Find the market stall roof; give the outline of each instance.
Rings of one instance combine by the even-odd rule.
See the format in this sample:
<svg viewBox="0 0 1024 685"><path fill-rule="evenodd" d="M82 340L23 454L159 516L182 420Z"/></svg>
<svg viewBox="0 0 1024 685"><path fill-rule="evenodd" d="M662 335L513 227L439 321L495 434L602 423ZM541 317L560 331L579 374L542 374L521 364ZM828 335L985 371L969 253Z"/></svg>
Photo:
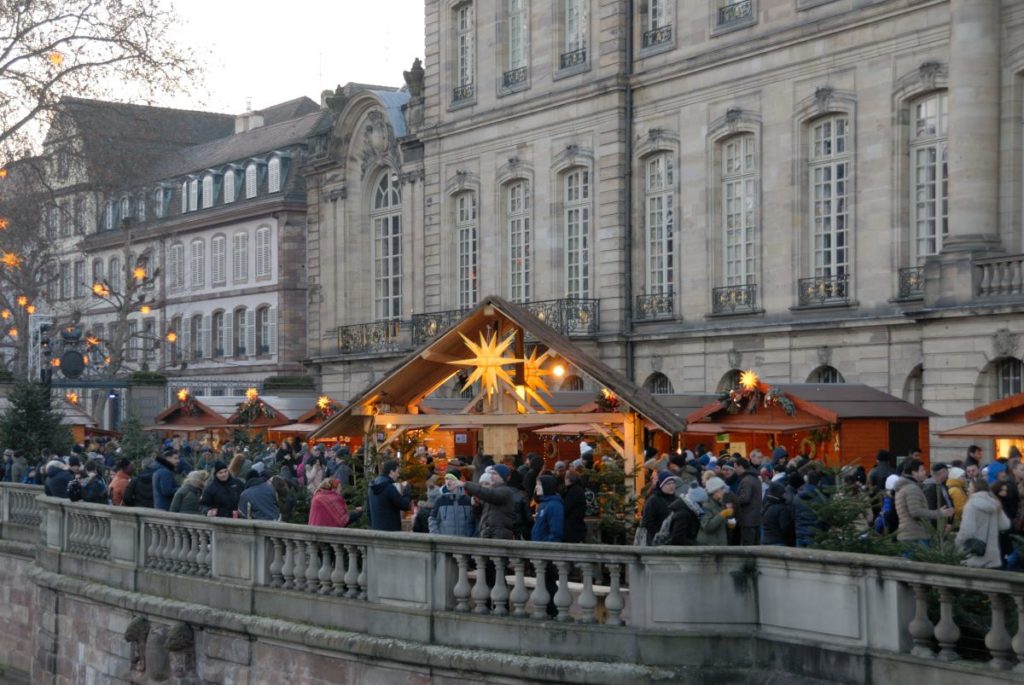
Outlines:
<svg viewBox="0 0 1024 685"><path fill-rule="evenodd" d="M317 423L298 422L279 426L274 426L271 430L275 432L289 433L304 434L309 433L316 429L321 424Z"/></svg>
<svg viewBox="0 0 1024 685"><path fill-rule="evenodd" d="M65 425L78 425L90 427L97 427L98 423L92 415L87 412L77 404L72 403L66 399L62 399L55 408L62 415L62 419L61 423Z"/></svg>
<svg viewBox="0 0 1024 685"><path fill-rule="evenodd" d="M1024 421L1024 392L1011 395L967 411L964 418L968 421L974 422L986 419L1004 421L1008 419Z"/></svg>
<svg viewBox="0 0 1024 685"><path fill-rule="evenodd" d="M489 296L446 331L408 356L388 372L384 377L354 398L349 406L324 423L310 437L314 439L341 435L343 427L351 428L354 415L354 411L375 400L403 408L420 404L426 396L459 370L449 362L465 358L466 352L460 333L475 341L483 330L502 331L516 327L556 355L615 394L621 402L666 432L673 433L681 431L684 425L682 419L660 404L647 392L607 365L589 355L567 338L557 333L523 307L495 296ZM538 415L538 425L552 419L558 421L557 414Z"/></svg>
<svg viewBox="0 0 1024 685"><path fill-rule="evenodd" d="M179 429L192 432L202 430L225 423L225 417L194 397L190 397L188 408L181 402L176 400L164 410L154 417L154 425L147 426L146 430L158 430Z"/></svg>
<svg viewBox="0 0 1024 685"><path fill-rule="evenodd" d="M311 405L315 405L315 397L287 397L267 395L260 395L259 399L273 412L274 416L261 416L252 424L277 430L279 426L298 421L301 416L310 410ZM235 410L228 418L226 422L230 427L237 426L241 410L237 406L244 402L246 398L237 398Z"/></svg>
<svg viewBox="0 0 1024 685"><path fill-rule="evenodd" d="M938 432L939 438L983 438L988 439L1024 437L1024 393L1017 393L965 412L966 424Z"/></svg>

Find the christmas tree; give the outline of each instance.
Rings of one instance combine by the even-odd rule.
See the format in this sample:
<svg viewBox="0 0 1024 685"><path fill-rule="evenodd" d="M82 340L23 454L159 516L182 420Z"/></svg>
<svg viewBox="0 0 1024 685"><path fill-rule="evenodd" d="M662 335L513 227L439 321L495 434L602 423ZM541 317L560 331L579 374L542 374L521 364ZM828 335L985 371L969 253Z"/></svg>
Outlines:
<svg viewBox="0 0 1024 685"><path fill-rule="evenodd" d="M157 446L156 438L153 434L144 432L140 420L133 414L129 414L127 418L123 420L120 426L122 437L119 443L122 451L121 456L134 461L136 470L140 470L142 460L155 454Z"/></svg>
<svg viewBox="0 0 1024 685"><path fill-rule="evenodd" d="M56 454L68 454L73 441L68 426L62 424L62 415L53 409L49 387L38 383L28 382L18 382L10 391L8 408L0 417L0 446L16 450L23 450L30 463L36 463L43 448L48 448Z"/></svg>

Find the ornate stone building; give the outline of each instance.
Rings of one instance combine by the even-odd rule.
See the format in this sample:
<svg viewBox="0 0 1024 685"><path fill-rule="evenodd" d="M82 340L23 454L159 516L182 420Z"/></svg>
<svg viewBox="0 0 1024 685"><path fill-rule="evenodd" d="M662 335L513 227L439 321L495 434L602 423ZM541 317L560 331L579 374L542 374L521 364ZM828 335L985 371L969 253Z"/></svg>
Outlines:
<svg viewBox="0 0 1024 685"><path fill-rule="evenodd" d="M555 2L426 0L426 68L409 72L403 93L339 92L336 122L310 178L310 353L328 391L347 397L482 296L492 292L522 303L655 392L710 392L731 385L738 369L754 368L769 382L863 382L934 410L933 432L960 422L965 409L1022 389L1024 274L1024 3L999 0L559 0ZM962 455L962 444L935 440L933 453Z"/></svg>

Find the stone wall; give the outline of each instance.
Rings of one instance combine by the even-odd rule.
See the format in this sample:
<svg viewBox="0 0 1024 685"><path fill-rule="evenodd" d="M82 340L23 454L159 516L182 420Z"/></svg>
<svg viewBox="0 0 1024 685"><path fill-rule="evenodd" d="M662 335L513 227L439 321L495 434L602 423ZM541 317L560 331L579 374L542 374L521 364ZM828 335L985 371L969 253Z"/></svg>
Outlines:
<svg viewBox="0 0 1024 685"><path fill-rule="evenodd" d="M25 573L32 564L32 558L21 555L25 550L22 546L0 541L0 656L0 682L17 682L17 678L30 672L32 660L33 634L37 620L33 598L33 586Z"/></svg>

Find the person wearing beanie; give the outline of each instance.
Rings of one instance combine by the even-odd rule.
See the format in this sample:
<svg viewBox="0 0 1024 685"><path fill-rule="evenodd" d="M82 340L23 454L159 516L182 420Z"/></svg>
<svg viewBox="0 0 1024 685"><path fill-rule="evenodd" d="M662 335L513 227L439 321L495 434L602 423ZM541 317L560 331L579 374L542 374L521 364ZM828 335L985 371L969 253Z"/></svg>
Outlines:
<svg viewBox="0 0 1024 685"><path fill-rule="evenodd" d="M793 546L795 542L795 536L794 519L792 507L786 503L786 485L780 481L773 481L769 486L764 499L762 511L762 535L761 544L772 546Z"/></svg>
<svg viewBox="0 0 1024 685"><path fill-rule="evenodd" d="M1005 462L995 461L987 466L986 475L989 485L994 484L997 480L1004 481L1008 479L1008 474Z"/></svg>
<svg viewBox="0 0 1024 685"><path fill-rule="evenodd" d="M401 521L401 512L411 510L412 500L411 488L407 482L398 482L400 467L398 462L394 460L389 460L383 463L380 475L371 482L367 501L371 528L375 530L397 532L402 530Z"/></svg>
<svg viewBox="0 0 1024 685"><path fill-rule="evenodd" d="M696 543L702 546L723 546L727 544L728 528L728 521L733 515L733 510L731 506L725 503L725 496L728 492L727 486L721 478L715 476L708 479L705 488L708 498L703 506L704 514L700 520L700 531L697 536Z"/></svg>
<svg viewBox="0 0 1024 685"><path fill-rule="evenodd" d="M535 542L561 542L563 538L564 522L564 505L561 497L557 492L557 480L553 475L545 474L538 477L535 489L535 494L539 503L530 539Z"/></svg>
<svg viewBox="0 0 1024 685"><path fill-rule="evenodd" d="M101 468L99 461L91 460L86 463L84 470L85 476L81 483L82 501L99 504L109 504L109 500L107 492L107 485L100 474Z"/></svg>
<svg viewBox="0 0 1024 685"><path fill-rule="evenodd" d="M165 450L163 455L156 457L157 467L153 473L152 481L153 499L153 507L159 510L168 511L177 487L174 474L176 473L179 461L179 453L172 448Z"/></svg>
<svg viewBox="0 0 1024 685"><path fill-rule="evenodd" d="M954 518L954 528L960 522L963 511L968 499L965 484L966 471L962 468L954 467L949 469L948 476L945 485L955 511Z"/></svg>
<svg viewBox="0 0 1024 685"><path fill-rule="evenodd" d="M670 514L669 508L675 499L675 494L678 480L667 470L658 471L654 489L645 501L643 509L642 523L646 531L646 544L651 545L655 536L661 528L663 522Z"/></svg>
<svg viewBox="0 0 1024 685"><path fill-rule="evenodd" d="M170 511L184 514L201 515L205 513L200 501L204 490L209 479L209 473L204 470L193 470L187 474L181 487L175 492L170 505Z"/></svg>
<svg viewBox="0 0 1024 685"><path fill-rule="evenodd" d="M521 529L521 518L517 504L515 493L505 480L509 472L508 467L503 464L497 464L490 474L491 486L484 486L482 477L480 483L466 482L460 484L468 494L479 499L482 503L482 510L478 523L478 536L487 539L515 539L517 531ZM522 500L526 499L525 493Z"/></svg>
<svg viewBox="0 0 1024 685"><path fill-rule="evenodd" d="M465 489L461 486L461 482L457 469L450 471L445 475L440 491L430 510L428 522L428 531L433 534L447 535L463 537L473 537L476 532L476 521L473 511L471 498L466 494Z"/></svg>
<svg viewBox="0 0 1024 685"><path fill-rule="evenodd" d="M223 461L217 460L212 467L213 474L204 490L200 503L206 510L206 516L230 518L234 516L234 512L238 509L238 501L244 487L243 482L232 476L227 465Z"/></svg>
<svg viewBox="0 0 1024 685"><path fill-rule="evenodd" d="M74 477L68 465L58 459L53 459L45 465L45 475L44 492L47 496L68 499L68 485Z"/></svg>

